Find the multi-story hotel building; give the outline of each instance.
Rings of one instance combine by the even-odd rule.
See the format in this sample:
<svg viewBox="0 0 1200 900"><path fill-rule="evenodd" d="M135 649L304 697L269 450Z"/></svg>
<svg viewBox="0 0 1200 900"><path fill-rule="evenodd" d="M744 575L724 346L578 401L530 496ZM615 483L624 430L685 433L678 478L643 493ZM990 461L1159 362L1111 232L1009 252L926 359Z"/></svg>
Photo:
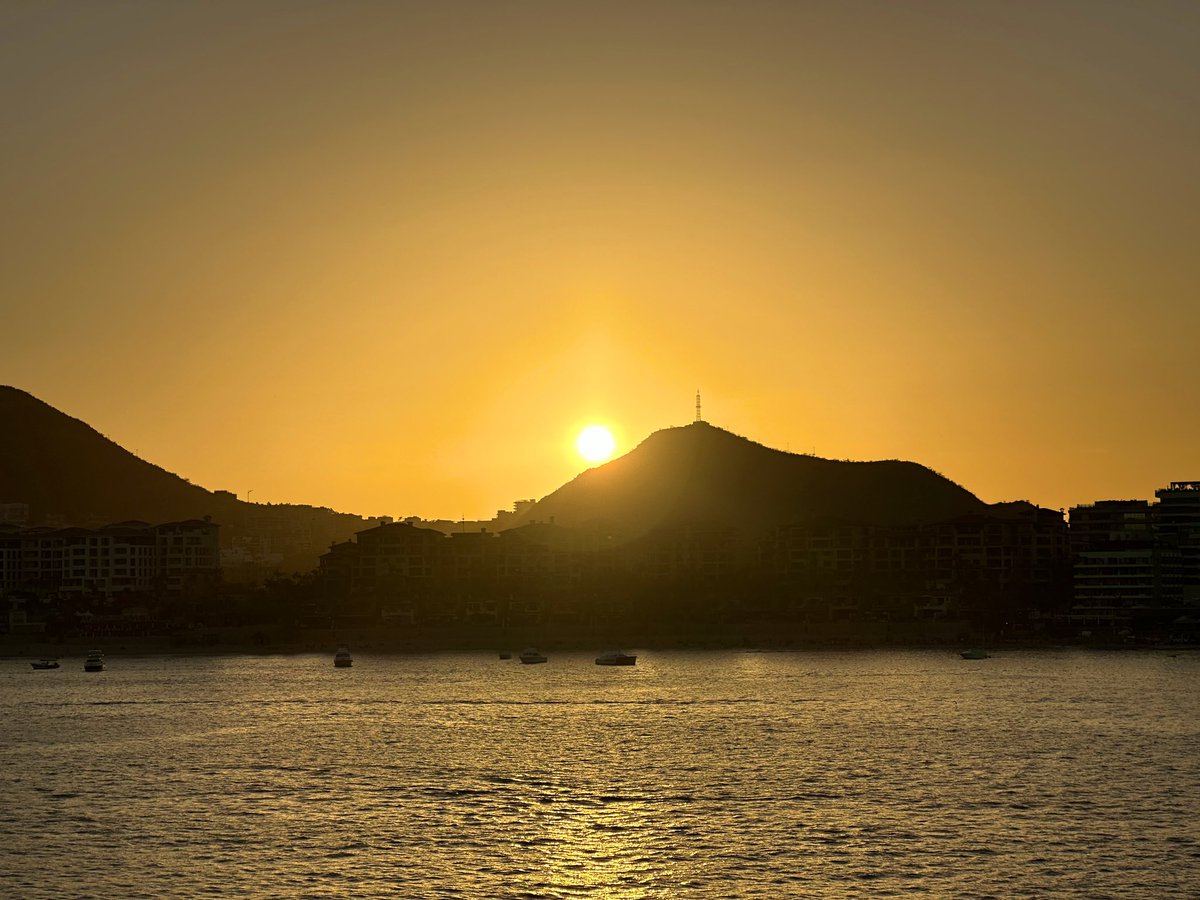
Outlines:
<svg viewBox="0 0 1200 900"><path fill-rule="evenodd" d="M177 593L214 587L220 578L218 538L219 526L207 520L191 520L154 525L137 521L120 522L98 529L41 527L28 529L0 525L0 595L21 593L42 596L98 595L108 597L127 592Z"/></svg>
<svg viewBox="0 0 1200 900"><path fill-rule="evenodd" d="M1071 619L1082 625L1130 626L1140 624L1168 625L1183 616L1195 614L1200 605L1200 482L1173 482L1169 487L1156 490L1157 504L1144 500L1104 500L1070 509L1071 544L1074 557L1074 600Z"/></svg>

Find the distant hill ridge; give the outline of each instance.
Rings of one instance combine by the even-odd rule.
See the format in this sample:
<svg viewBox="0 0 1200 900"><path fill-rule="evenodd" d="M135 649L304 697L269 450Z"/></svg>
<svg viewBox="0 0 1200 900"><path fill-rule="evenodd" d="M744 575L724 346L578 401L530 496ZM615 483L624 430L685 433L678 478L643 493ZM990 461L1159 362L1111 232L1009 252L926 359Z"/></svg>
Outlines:
<svg viewBox="0 0 1200 900"><path fill-rule="evenodd" d="M250 504L223 492L211 492L134 455L86 424L13 386L0 387L0 502L30 504L30 525L41 525L48 514L60 518L66 525L80 525L135 520L157 523L209 516L222 527L222 541L227 541L233 534L286 529L288 521L303 521L312 546L287 563L315 565L317 555L333 540L342 540L364 525L361 517L308 506L288 504Z"/></svg>
<svg viewBox="0 0 1200 900"><path fill-rule="evenodd" d="M135 519L156 522L207 515L225 517L242 505L234 498L219 496L130 453L87 424L12 386L0 386L0 428L6 439L0 443L0 502L25 502L31 505L35 523L47 513L65 515L70 523L81 523L86 517L100 515L114 520Z"/></svg>
<svg viewBox="0 0 1200 900"><path fill-rule="evenodd" d="M859 523L886 525L930 523L962 515L984 514L994 509L961 486L918 463L895 460L860 462L837 461L772 449L702 421L655 432L627 455L588 470L538 502L522 516L523 521L550 521L567 526L602 524L628 537L659 524L686 521L730 524L741 527L774 525L831 517Z"/></svg>
<svg viewBox="0 0 1200 900"><path fill-rule="evenodd" d="M988 505L961 486L918 463L895 460L864 462L836 461L772 449L705 422L655 431L631 452L604 465L589 469L537 502L515 525L552 520L563 527L599 525L630 539L657 526L675 523L722 523L747 529L831 517L853 522L885 525L930 523L962 515L1016 515L1031 508L1027 503ZM327 517L328 524L312 530L318 553L326 540L341 540L365 525L360 517L305 506L248 504L222 492L214 493L133 455L86 424L15 387L0 385L0 502L28 502L33 524L40 524L47 513L64 516L67 524L84 524L98 517L111 522L134 519L153 522L212 516L224 530L256 529L251 520L266 513Z"/></svg>

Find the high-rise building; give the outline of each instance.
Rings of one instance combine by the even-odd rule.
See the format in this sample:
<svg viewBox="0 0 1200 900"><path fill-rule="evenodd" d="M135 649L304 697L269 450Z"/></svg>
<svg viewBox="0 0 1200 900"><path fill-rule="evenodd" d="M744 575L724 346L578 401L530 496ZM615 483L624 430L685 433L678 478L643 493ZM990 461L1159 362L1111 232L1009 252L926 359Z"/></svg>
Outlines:
<svg viewBox="0 0 1200 900"><path fill-rule="evenodd" d="M1200 608L1200 481L1171 482L1169 487L1156 490L1155 494L1159 501L1155 508L1155 528L1162 539L1178 548L1180 556L1184 605Z"/></svg>

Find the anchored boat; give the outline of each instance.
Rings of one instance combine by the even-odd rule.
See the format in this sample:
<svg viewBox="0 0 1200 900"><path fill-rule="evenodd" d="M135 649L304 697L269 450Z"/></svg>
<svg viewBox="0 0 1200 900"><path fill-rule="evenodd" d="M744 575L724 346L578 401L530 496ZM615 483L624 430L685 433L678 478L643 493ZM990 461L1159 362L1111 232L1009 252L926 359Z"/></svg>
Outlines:
<svg viewBox="0 0 1200 900"><path fill-rule="evenodd" d="M637 659L636 655L630 655L620 651L607 651L595 659L595 664L605 666L631 666L635 665Z"/></svg>

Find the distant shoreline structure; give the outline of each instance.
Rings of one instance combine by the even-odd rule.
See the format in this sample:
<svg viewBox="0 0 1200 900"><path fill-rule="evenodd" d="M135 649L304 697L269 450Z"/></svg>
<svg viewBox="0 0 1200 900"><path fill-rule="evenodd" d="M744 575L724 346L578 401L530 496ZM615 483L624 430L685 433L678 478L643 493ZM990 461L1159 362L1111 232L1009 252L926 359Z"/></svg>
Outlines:
<svg viewBox="0 0 1200 900"><path fill-rule="evenodd" d="M544 650L594 654L616 640L625 640L630 651L661 652L690 651L739 652L844 652L882 650L922 650L958 654L975 633L968 622L953 622L935 628L878 630L841 627L795 629L779 628L699 628L688 631L655 631L631 638L628 631L595 633L583 629L505 628L391 630L344 628L294 630L269 628L202 629L178 634L141 637L115 637L99 640L107 657L205 654L248 656L330 653L342 645L353 646L355 654L456 653L486 653L535 641ZM1094 649L1165 652L1200 650L1200 641L1127 641L1100 634L1069 639L1026 637L989 643L989 652L1076 650ZM40 642L27 635L0 635L0 660L83 657L99 642L95 637Z"/></svg>

